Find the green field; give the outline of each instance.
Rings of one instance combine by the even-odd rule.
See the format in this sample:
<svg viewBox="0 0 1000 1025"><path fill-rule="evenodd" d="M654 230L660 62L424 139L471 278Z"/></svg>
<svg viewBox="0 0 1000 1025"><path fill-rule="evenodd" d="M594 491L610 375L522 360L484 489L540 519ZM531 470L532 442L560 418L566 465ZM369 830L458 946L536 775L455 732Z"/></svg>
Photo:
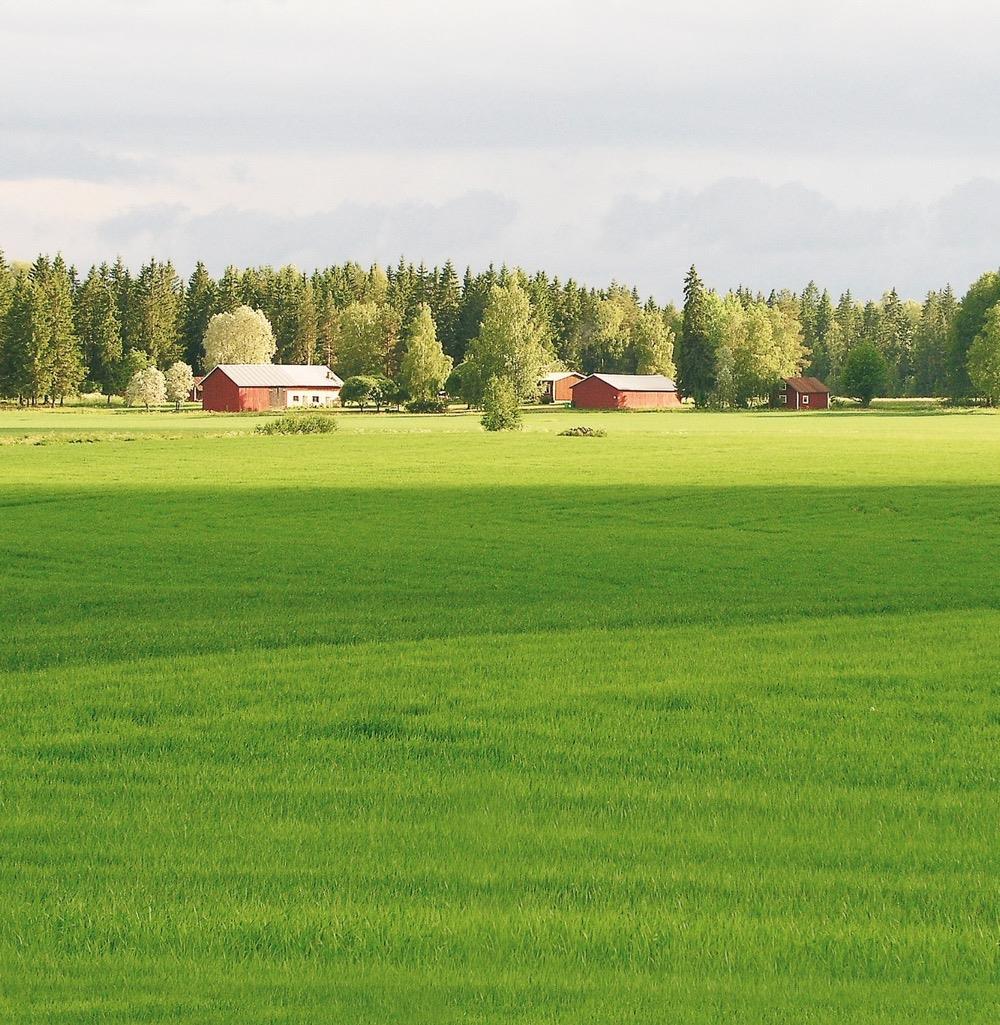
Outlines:
<svg viewBox="0 0 1000 1025"><path fill-rule="evenodd" d="M0 444L0 1020L21 1023L599 1023L994 1023L1000 1010L1000 800L1000 416L989 413L530 414L523 434L485 435L475 417L343 416L337 434L296 438L252 436L253 418L94 410L0 412L3 438L135 437L89 444ZM584 421L607 429L605 439L558 438L558 430Z"/></svg>

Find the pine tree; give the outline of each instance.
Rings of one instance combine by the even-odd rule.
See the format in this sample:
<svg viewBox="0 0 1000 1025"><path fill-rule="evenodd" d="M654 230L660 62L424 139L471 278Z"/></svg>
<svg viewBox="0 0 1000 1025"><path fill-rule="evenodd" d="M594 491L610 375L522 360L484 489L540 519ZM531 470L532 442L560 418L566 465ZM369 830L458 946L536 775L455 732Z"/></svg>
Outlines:
<svg viewBox="0 0 1000 1025"><path fill-rule="evenodd" d="M38 287L31 273L16 278L4 325L5 344L2 355L3 361L0 371L2 382L1 392L33 405L48 392L51 376L49 357L43 333L34 331Z"/></svg>
<svg viewBox="0 0 1000 1025"><path fill-rule="evenodd" d="M431 306L432 315L437 326L437 335L444 352L457 363L464 357L464 348L459 339L459 319L461 304L461 288L453 263L448 259L437 277L433 291Z"/></svg>
<svg viewBox="0 0 1000 1025"><path fill-rule="evenodd" d="M807 345L811 352L809 374L825 381L830 378L833 368L833 361L829 346L829 334L835 322L835 313L830 293L824 289L816 308L812 343Z"/></svg>
<svg viewBox="0 0 1000 1025"><path fill-rule="evenodd" d="M15 285L15 276L11 268L6 261L2 250L0 250L0 397L12 394L8 389L6 381L7 374L6 363L7 335L7 319L12 302Z"/></svg>
<svg viewBox="0 0 1000 1025"><path fill-rule="evenodd" d="M798 305L798 318L802 328L804 345L812 352L816 349L819 335L819 318L820 296L818 287L814 281L810 281L802 292Z"/></svg>
<svg viewBox="0 0 1000 1025"><path fill-rule="evenodd" d="M293 363L311 364L315 361L318 335L318 319L311 282L307 279L303 283L296 310L294 339L292 349Z"/></svg>
<svg viewBox="0 0 1000 1025"><path fill-rule="evenodd" d="M53 406L57 398L61 405L66 396L77 392L86 375L86 369L79 340L75 331L72 290L73 278L61 256L57 255L43 281L40 293L44 328L48 335L51 365L51 397Z"/></svg>
<svg viewBox="0 0 1000 1025"><path fill-rule="evenodd" d="M716 384L716 353L713 345L707 291L693 264L685 278L684 289L684 303L681 345L677 356L678 384L681 393L692 397L697 405L702 406L708 402Z"/></svg>
<svg viewBox="0 0 1000 1025"><path fill-rule="evenodd" d="M204 335L209 321L215 311L215 283L202 262L198 261L185 289L181 318L181 341L184 362L191 367L200 365L203 348Z"/></svg>
<svg viewBox="0 0 1000 1025"><path fill-rule="evenodd" d="M111 267L110 279L117 308L117 316L124 350L141 347L142 317L138 296L136 283L120 256Z"/></svg>
<svg viewBox="0 0 1000 1025"><path fill-rule="evenodd" d="M337 348L339 328L339 312L336 307L332 295L327 292L321 296L317 310L317 348L320 362L329 367L333 367L337 359Z"/></svg>
<svg viewBox="0 0 1000 1025"><path fill-rule="evenodd" d="M214 291L212 309L212 313L232 313L244 303L252 308L261 308L260 303L246 302L242 294L242 277L240 271L230 264L225 270L221 278L217 281ZM201 354L199 350L199 361Z"/></svg>
<svg viewBox="0 0 1000 1025"><path fill-rule="evenodd" d="M90 381L110 399L120 386L119 378L123 347L117 307L108 266L102 264L100 268L91 267L86 279L77 292L75 307L75 323Z"/></svg>
<svg viewBox="0 0 1000 1025"><path fill-rule="evenodd" d="M140 315L140 329L136 347L147 353L157 367L167 367L177 360L182 348L179 334L181 321L180 314L181 309L180 284L177 274L170 262L163 263L152 259L141 270L136 282L136 290Z"/></svg>

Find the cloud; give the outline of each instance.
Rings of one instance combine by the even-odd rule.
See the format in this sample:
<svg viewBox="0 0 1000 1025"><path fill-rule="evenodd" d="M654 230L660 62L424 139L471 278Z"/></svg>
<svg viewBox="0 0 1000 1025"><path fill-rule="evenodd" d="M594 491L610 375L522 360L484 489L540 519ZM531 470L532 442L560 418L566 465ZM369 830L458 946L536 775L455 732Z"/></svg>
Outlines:
<svg viewBox="0 0 1000 1025"><path fill-rule="evenodd" d="M876 296L893 285L916 297L949 281L960 288L997 262L995 242L1000 226L1000 182L981 179L962 184L929 204L905 203L869 208L841 205L801 183L771 184L755 179L730 177L694 191L667 191L651 199L624 195L615 202L602 221L599 244L606 261L624 264L624 277L642 281L650 266L669 267L676 278L692 261L712 283L724 290L740 284L763 290L781 286L799 288L812 278L836 291L850 288L861 295Z"/></svg>
<svg viewBox="0 0 1000 1025"><path fill-rule="evenodd" d="M148 179L154 174L151 162L83 144L75 139L58 136L39 138L8 132L0 146L0 180L8 181L42 179L59 179L90 182L107 182Z"/></svg>
<svg viewBox="0 0 1000 1025"><path fill-rule="evenodd" d="M180 204L159 204L135 208L108 219L98 227L101 240L129 258L140 259L153 252L171 257L181 267L202 259L217 272L228 264L293 263L306 269L351 259L363 261L386 261L404 253L408 258L440 262L462 252L489 246L514 220L519 209L514 201L493 192L471 191L438 204L411 202L388 204L344 203L332 210L306 214L290 214L225 207L207 212L195 212Z"/></svg>

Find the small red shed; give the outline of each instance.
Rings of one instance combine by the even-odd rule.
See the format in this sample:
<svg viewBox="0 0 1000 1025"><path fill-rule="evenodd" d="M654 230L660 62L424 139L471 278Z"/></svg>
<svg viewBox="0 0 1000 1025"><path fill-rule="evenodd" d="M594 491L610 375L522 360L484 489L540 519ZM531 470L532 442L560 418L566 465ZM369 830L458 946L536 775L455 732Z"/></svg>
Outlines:
<svg viewBox="0 0 1000 1025"><path fill-rule="evenodd" d="M325 365L291 365L255 364L251 365L217 365L201 382L203 409L224 412L259 411L270 409L318 407L336 404L343 381Z"/></svg>
<svg viewBox="0 0 1000 1025"><path fill-rule="evenodd" d="M554 372L545 375L540 380L542 401L554 402L572 402L572 388L577 384L585 379L584 375L574 372Z"/></svg>
<svg viewBox="0 0 1000 1025"><path fill-rule="evenodd" d="M588 409L648 409L676 407L681 405L681 398L674 381L662 375L633 375L593 374L572 387L572 403L575 408Z"/></svg>
<svg viewBox="0 0 1000 1025"><path fill-rule="evenodd" d="M798 410L828 409L830 393L828 387L819 379L812 377L787 377L780 382L773 403L778 408Z"/></svg>

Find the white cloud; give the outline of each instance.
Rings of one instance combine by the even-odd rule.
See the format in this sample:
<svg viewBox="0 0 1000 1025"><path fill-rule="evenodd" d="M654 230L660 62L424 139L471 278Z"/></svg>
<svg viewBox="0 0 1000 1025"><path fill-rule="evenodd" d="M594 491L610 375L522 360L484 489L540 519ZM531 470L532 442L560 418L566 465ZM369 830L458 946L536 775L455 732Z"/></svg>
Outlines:
<svg viewBox="0 0 1000 1025"><path fill-rule="evenodd" d="M156 252L185 265L198 256L220 262L413 258L517 262L598 283L615 276L661 296L676 295L685 265L696 259L721 283L796 284L813 277L874 295L893 282L911 295L948 278L960 283L997 261L991 244L1000 225L995 177L1000 137L989 131L1000 72L993 55L1000 8L983 0L955 0L947 6L916 0L803 4L798 0L721 0L711 5L649 0L509 0L501 7L472 0L213 0L90 0L42 0L5 9L0 48L0 242L13 256L65 247L82 262L113 255L111 245L135 260Z"/></svg>

